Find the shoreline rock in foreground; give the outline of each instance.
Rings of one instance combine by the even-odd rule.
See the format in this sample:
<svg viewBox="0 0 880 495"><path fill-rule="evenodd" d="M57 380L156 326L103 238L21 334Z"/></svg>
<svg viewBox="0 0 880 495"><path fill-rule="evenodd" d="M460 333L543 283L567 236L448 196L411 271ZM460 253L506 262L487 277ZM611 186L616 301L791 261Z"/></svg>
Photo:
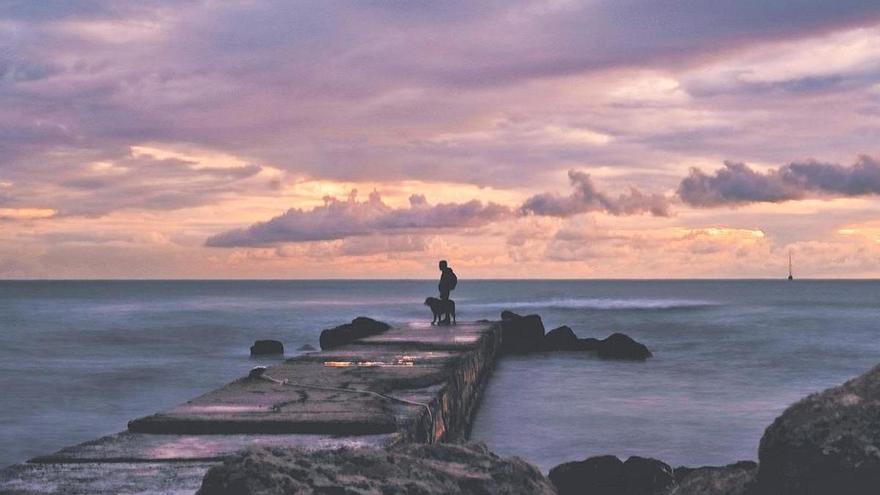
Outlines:
<svg viewBox="0 0 880 495"><path fill-rule="evenodd" d="M388 449L361 448L329 450L310 452L295 448L253 448L232 457L207 472L198 495L262 495L286 493L353 493L488 494L520 494L551 495L556 493L550 481L534 466L517 457L502 458L494 454L483 444L401 444Z"/></svg>
<svg viewBox="0 0 880 495"><path fill-rule="evenodd" d="M758 489L761 494L785 495L794 494L840 494L855 495L880 493L880 367L876 367L866 373L839 386L808 396L786 409L766 430L761 440L759 451Z"/></svg>
<svg viewBox="0 0 880 495"><path fill-rule="evenodd" d="M568 462L550 469L549 477L555 486L559 495L663 495L676 484L672 468L668 465L655 459L632 456L624 462L615 456L607 455L588 458L582 461Z"/></svg>
<svg viewBox="0 0 880 495"><path fill-rule="evenodd" d="M758 465L753 461L741 461L725 466L707 466L696 468L688 468L684 467L676 468L674 472L678 485L670 491L668 495L753 495L754 483Z"/></svg>

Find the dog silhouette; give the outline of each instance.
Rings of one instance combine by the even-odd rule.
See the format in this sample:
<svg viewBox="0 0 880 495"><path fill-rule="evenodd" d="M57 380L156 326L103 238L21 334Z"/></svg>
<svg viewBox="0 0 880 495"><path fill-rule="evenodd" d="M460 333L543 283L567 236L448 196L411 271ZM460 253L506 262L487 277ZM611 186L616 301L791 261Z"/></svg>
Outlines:
<svg viewBox="0 0 880 495"><path fill-rule="evenodd" d="M452 300L444 300L434 297L429 297L425 299L424 304L430 308L433 314L433 319L431 323L432 325L437 324L443 324L443 316L451 317L452 323L456 324L456 317L455 302Z"/></svg>

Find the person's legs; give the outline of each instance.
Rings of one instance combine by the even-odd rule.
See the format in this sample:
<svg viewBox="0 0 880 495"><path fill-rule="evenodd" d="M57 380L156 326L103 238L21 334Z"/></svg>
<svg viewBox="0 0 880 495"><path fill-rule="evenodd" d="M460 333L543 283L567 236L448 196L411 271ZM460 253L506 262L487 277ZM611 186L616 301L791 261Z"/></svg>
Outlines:
<svg viewBox="0 0 880 495"><path fill-rule="evenodd" d="M443 306L443 310L446 310L448 308L448 304L450 292L449 290L440 290L440 296ZM441 323L450 324L450 316L447 310L445 313L445 318L441 320Z"/></svg>

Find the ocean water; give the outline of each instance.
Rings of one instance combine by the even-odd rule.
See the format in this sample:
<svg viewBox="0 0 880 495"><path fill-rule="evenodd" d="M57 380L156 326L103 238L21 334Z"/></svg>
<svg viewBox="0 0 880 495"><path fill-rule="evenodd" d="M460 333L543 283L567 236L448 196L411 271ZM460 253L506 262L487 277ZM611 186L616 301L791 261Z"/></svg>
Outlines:
<svg viewBox="0 0 880 495"><path fill-rule="evenodd" d="M581 337L602 337L619 330L648 345L656 356L644 363L605 361L584 353L548 353L506 357L498 363L478 412L471 436L501 454L521 456L547 470L558 463L603 454L651 456L675 465L720 464L757 457L757 445L764 428L789 404L809 393L840 383L880 362L880 281L471 281L462 279L454 294L460 319L496 318L502 309L541 314L548 330L565 323ZM247 373L251 367L271 360L250 359L247 348L258 337L283 340L289 356L304 344L316 346L320 330L365 314L392 323L431 318L421 301L437 289L434 281L117 281L14 282L0 282L0 465L10 464L72 444L125 429L126 421L180 403Z"/></svg>

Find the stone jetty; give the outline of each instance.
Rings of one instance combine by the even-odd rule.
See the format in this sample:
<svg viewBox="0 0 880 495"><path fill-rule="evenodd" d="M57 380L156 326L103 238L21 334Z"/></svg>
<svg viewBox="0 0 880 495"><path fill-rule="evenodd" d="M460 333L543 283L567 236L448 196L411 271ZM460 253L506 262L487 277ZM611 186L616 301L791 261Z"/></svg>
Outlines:
<svg viewBox="0 0 880 495"><path fill-rule="evenodd" d="M500 350L501 330L497 322L463 323L449 327L415 323L392 328L328 350L305 354L256 372L171 409L131 421L128 430L78 445L0 471L0 493L51 494L195 493L207 471L231 455L249 446L296 446L309 451L337 447L386 447L405 442L430 443L464 440L467 436L480 394Z"/></svg>

